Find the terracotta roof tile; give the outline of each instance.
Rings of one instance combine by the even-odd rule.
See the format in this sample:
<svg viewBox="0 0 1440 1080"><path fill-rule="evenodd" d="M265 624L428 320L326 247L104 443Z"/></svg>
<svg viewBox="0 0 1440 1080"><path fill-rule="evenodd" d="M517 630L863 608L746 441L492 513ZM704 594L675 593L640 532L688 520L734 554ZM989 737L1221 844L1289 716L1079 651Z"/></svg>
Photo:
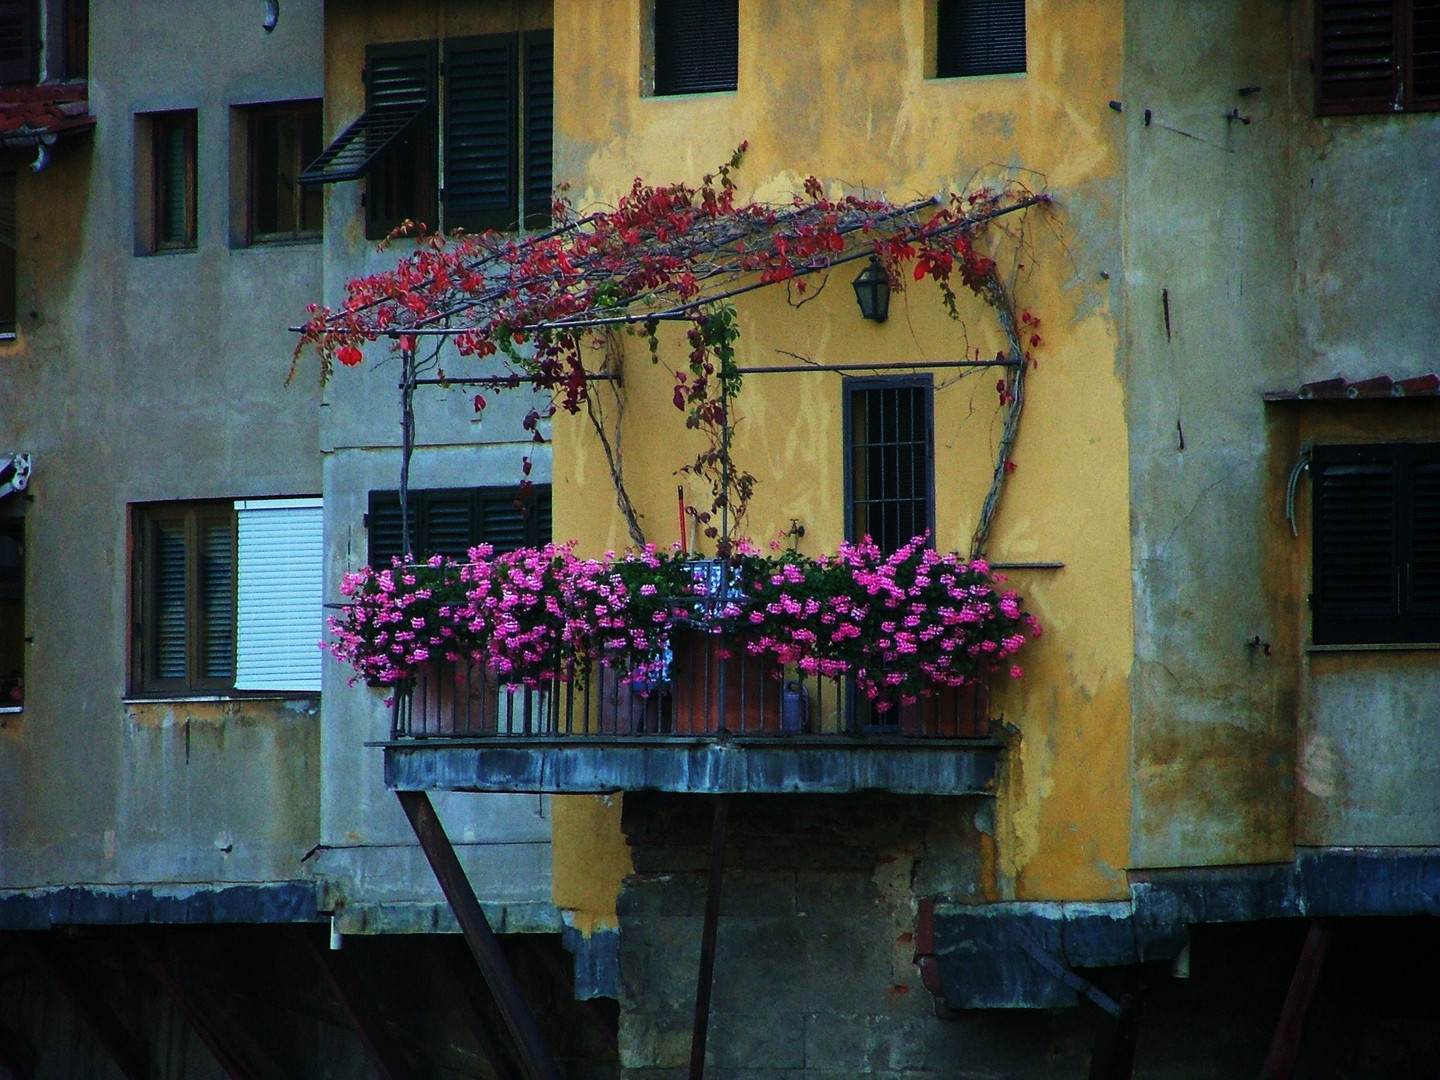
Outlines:
<svg viewBox="0 0 1440 1080"><path fill-rule="evenodd" d="M95 118L89 111L87 83L67 83L32 86L0 86L0 146L34 145L41 136L59 137L88 131L94 126Z"/></svg>
<svg viewBox="0 0 1440 1080"><path fill-rule="evenodd" d="M1303 384L1297 390L1275 391L1264 393L1264 400L1272 402L1324 400L1371 400L1379 398L1415 397L1419 396L1440 397L1440 375L1429 373L1397 380L1383 373L1353 382L1340 375Z"/></svg>

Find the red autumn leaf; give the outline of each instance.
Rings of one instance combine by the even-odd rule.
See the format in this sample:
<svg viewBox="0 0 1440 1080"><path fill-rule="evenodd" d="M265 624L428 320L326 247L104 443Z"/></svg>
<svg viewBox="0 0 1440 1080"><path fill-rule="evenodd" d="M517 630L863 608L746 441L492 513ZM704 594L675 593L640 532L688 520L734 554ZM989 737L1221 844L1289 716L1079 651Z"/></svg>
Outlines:
<svg viewBox="0 0 1440 1080"><path fill-rule="evenodd" d="M477 393L474 397L474 410L477 414L481 412L487 407L487 402L484 396Z"/></svg>
<svg viewBox="0 0 1440 1080"><path fill-rule="evenodd" d="M363 361L363 354L360 349L352 345L345 345L336 350L336 358L342 365L354 367Z"/></svg>

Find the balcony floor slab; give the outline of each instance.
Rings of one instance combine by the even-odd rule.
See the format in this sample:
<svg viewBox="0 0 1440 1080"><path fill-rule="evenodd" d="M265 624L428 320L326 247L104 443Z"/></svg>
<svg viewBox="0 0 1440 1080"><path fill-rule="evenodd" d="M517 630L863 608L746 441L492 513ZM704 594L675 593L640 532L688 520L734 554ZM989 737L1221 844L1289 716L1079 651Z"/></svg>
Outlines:
<svg viewBox="0 0 1440 1080"><path fill-rule="evenodd" d="M864 739L800 737L795 739L590 737L409 740L383 743L386 783L391 789L566 794L594 794L639 790L702 794L887 792L922 795L985 794L991 792L1002 744L993 740Z"/></svg>

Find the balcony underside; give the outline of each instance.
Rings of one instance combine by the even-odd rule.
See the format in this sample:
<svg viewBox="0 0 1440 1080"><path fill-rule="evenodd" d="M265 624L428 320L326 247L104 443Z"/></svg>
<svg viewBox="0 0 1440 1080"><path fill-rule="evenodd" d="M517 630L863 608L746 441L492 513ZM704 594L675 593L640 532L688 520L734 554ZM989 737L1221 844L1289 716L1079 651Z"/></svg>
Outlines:
<svg viewBox="0 0 1440 1080"><path fill-rule="evenodd" d="M986 794L992 790L1001 744L991 739L939 740L800 736L792 739L779 738L640 736L596 736L407 739L383 743L386 785L396 790L444 790L503 793L593 794L641 790L699 794L790 793L842 794L869 790L920 795Z"/></svg>

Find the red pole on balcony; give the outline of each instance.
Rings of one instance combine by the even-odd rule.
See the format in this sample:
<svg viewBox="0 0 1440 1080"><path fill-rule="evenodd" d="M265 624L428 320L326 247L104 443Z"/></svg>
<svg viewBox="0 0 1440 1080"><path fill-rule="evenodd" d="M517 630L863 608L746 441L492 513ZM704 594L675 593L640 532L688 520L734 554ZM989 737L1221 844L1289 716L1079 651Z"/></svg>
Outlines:
<svg viewBox="0 0 1440 1080"><path fill-rule="evenodd" d="M466 939L514 1043L529 1080L561 1080L560 1072L541 1035L538 1024L502 951L471 885L426 792L397 790L396 794Z"/></svg>

